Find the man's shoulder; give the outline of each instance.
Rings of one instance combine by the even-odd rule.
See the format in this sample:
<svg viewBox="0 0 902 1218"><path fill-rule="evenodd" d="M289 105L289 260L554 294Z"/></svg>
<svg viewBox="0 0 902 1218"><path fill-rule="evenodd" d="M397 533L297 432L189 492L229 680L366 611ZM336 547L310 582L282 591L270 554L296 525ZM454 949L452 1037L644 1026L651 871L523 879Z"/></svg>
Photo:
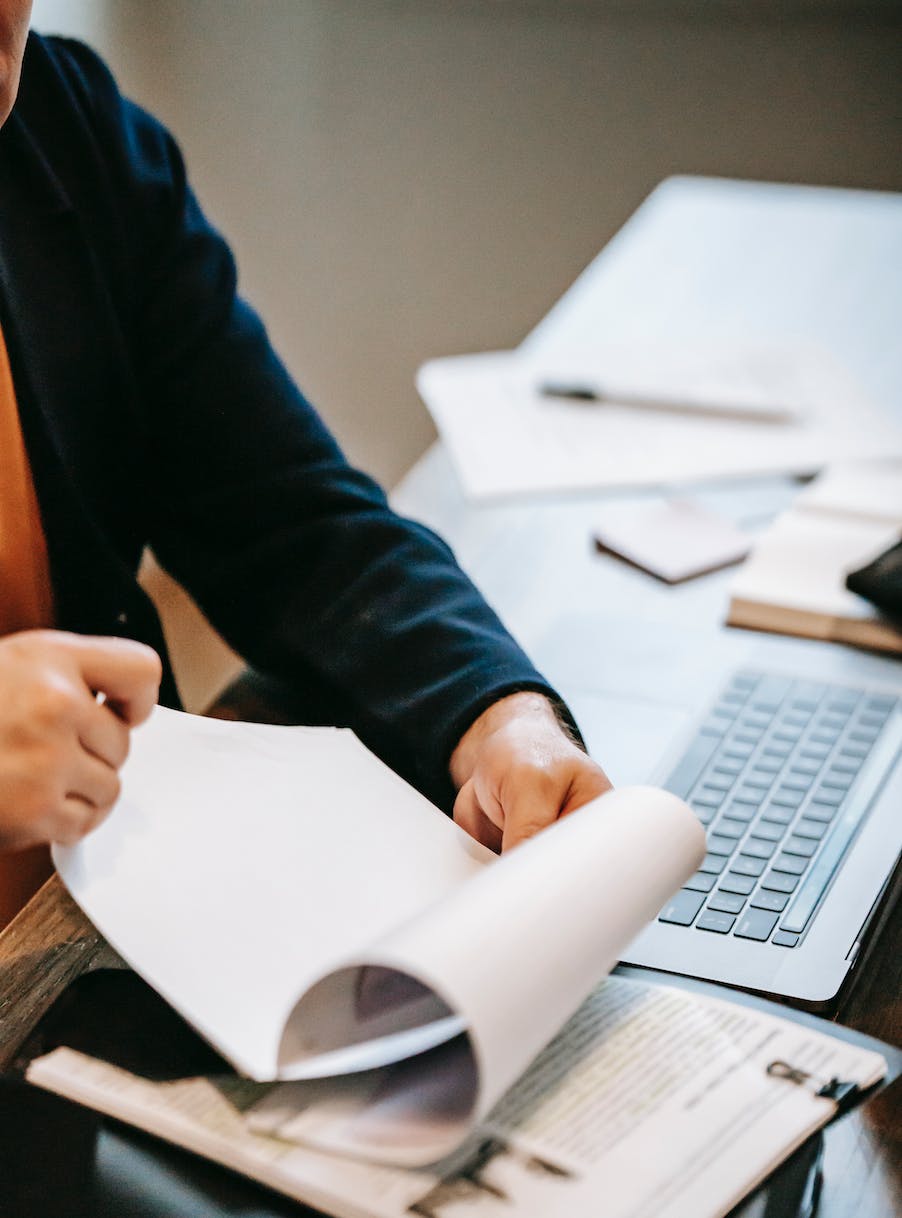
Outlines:
<svg viewBox="0 0 902 1218"><path fill-rule="evenodd" d="M110 105L119 95L113 75L101 57L87 45L77 40L60 36L44 36L31 31L29 35L23 65L20 88L16 108L27 120L47 114L76 113L83 121L91 122L110 109Z"/></svg>
<svg viewBox="0 0 902 1218"><path fill-rule="evenodd" d="M48 170L70 202L83 212L86 224L110 225L110 208L123 217L140 204L140 196L147 186L164 189L172 177L173 143L165 128L142 108L123 96L109 67L92 48L74 39L30 33L24 58L19 92L10 124L24 134L27 155Z"/></svg>

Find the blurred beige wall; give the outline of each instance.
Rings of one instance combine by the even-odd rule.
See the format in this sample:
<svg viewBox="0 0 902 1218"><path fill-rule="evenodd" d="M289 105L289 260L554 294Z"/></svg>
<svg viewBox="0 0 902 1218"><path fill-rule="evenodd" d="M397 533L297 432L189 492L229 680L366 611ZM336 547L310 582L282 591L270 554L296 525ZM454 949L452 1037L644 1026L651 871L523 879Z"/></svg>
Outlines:
<svg viewBox="0 0 902 1218"><path fill-rule="evenodd" d="M822 0L328 0L37 0L35 26L84 32L109 58L123 85L170 124L181 141L203 203L237 248L244 290L264 314L281 353L355 459L392 483L434 435L412 385L415 367L428 356L516 344L656 182L673 171L902 189L902 22L899 4Z"/></svg>

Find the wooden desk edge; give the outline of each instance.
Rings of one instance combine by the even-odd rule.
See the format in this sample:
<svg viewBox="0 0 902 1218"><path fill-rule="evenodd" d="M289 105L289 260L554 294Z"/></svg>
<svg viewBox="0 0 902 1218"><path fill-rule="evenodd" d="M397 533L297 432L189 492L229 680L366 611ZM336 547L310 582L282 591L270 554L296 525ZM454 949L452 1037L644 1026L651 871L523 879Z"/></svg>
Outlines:
<svg viewBox="0 0 902 1218"><path fill-rule="evenodd" d="M71 898L58 876L54 874L0 934L0 1072L8 1068L21 1044L46 1011L72 980L93 968L122 966L121 960Z"/></svg>

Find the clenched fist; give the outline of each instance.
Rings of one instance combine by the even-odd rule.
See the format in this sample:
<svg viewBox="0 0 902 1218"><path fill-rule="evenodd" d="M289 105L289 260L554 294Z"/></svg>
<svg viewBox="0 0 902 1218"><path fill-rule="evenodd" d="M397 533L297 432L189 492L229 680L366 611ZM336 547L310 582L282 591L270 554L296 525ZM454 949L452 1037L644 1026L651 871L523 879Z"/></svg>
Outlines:
<svg viewBox="0 0 902 1218"><path fill-rule="evenodd" d="M561 725L550 702L542 694L523 692L502 699L484 711L465 733L451 757L450 774L459 792L453 810L454 820L474 838L495 851L508 849L531 837L558 819L609 790L611 785L603 770L570 739Z"/></svg>
<svg viewBox="0 0 902 1218"><path fill-rule="evenodd" d="M82 636L51 630L21 632L0 639L0 851L16 850L43 842L74 843L102 820L120 794L119 771L128 754L130 729L145 720L156 702L161 674L160 657L149 647L129 640Z"/></svg>

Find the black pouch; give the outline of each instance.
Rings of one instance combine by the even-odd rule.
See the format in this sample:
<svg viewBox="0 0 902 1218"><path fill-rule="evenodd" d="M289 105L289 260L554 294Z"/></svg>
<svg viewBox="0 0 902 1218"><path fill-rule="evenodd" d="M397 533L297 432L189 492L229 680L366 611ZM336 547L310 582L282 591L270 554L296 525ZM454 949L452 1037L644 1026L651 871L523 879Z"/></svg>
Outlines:
<svg viewBox="0 0 902 1218"><path fill-rule="evenodd" d="M865 566L849 574L846 580L846 587L851 591L865 598L887 615L902 620L902 540Z"/></svg>

